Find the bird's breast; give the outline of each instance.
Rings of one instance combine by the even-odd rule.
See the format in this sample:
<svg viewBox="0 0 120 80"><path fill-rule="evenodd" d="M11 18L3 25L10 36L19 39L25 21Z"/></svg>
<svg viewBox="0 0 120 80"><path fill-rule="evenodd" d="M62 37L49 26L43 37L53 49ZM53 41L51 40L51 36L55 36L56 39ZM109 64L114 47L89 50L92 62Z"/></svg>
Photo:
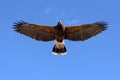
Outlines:
<svg viewBox="0 0 120 80"><path fill-rule="evenodd" d="M62 42L64 39L64 32L60 31L56 33L55 36L55 37L58 42Z"/></svg>

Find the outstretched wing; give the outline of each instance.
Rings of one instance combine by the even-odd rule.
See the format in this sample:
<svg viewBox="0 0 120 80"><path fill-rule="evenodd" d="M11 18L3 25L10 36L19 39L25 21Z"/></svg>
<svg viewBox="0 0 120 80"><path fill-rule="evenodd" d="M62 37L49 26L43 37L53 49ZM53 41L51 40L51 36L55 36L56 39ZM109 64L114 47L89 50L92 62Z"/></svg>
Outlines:
<svg viewBox="0 0 120 80"><path fill-rule="evenodd" d="M30 37L36 40L43 41L50 41L55 39L54 34L55 30L54 32L54 27L49 26L45 26L33 24L27 23L22 21L20 22L15 23L14 27L15 25L14 29L16 29L14 30L20 33Z"/></svg>
<svg viewBox="0 0 120 80"><path fill-rule="evenodd" d="M106 28L107 23L105 22L95 22L97 23L90 24L86 24L79 26L72 26L66 27L65 31L66 37L65 35L65 39L76 41L83 41L88 39L100 33L105 30L106 30L107 26Z"/></svg>

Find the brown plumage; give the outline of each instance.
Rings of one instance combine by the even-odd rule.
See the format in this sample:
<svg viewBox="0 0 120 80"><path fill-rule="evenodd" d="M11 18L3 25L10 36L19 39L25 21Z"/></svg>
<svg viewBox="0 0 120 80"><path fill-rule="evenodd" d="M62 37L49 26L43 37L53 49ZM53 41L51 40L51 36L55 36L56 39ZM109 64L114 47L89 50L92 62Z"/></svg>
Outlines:
<svg viewBox="0 0 120 80"><path fill-rule="evenodd" d="M43 41L49 41L56 40L55 46L53 48L53 53L60 55L64 55L66 53L66 49L64 43L64 39L75 41L83 41L88 39L100 33L105 30L106 30L107 26L106 28L107 23L105 22L98 22L90 24L86 24L78 26L67 26L65 27L60 20L56 26L47 26L32 24L22 21L20 22L15 23L14 27L15 31L19 32L20 33L30 37L36 40Z"/></svg>

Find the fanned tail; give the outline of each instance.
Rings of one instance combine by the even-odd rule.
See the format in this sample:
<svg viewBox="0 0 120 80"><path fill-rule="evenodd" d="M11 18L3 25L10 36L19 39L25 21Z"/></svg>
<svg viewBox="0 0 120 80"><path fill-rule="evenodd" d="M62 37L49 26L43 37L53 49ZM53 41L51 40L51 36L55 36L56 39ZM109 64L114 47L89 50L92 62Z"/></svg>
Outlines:
<svg viewBox="0 0 120 80"><path fill-rule="evenodd" d="M65 55L66 53L66 48L64 44L64 43L57 42L54 46L52 52L54 53L52 54L59 55Z"/></svg>

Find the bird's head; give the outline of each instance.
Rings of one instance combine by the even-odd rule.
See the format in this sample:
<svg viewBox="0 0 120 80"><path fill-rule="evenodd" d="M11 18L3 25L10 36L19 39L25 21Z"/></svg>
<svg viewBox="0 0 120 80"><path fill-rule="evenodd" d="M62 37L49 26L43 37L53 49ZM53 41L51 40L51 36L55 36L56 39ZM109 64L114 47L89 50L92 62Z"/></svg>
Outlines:
<svg viewBox="0 0 120 80"><path fill-rule="evenodd" d="M63 26L62 21L59 21L57 25L59 25Z"/></svg>
<svg viewBox="0 0 120 80"><path fill-rule="evenodd" d="M64 30L64 26L60 20L59 22L58 22L56 27L59 29L60 29Z"/></svg>

